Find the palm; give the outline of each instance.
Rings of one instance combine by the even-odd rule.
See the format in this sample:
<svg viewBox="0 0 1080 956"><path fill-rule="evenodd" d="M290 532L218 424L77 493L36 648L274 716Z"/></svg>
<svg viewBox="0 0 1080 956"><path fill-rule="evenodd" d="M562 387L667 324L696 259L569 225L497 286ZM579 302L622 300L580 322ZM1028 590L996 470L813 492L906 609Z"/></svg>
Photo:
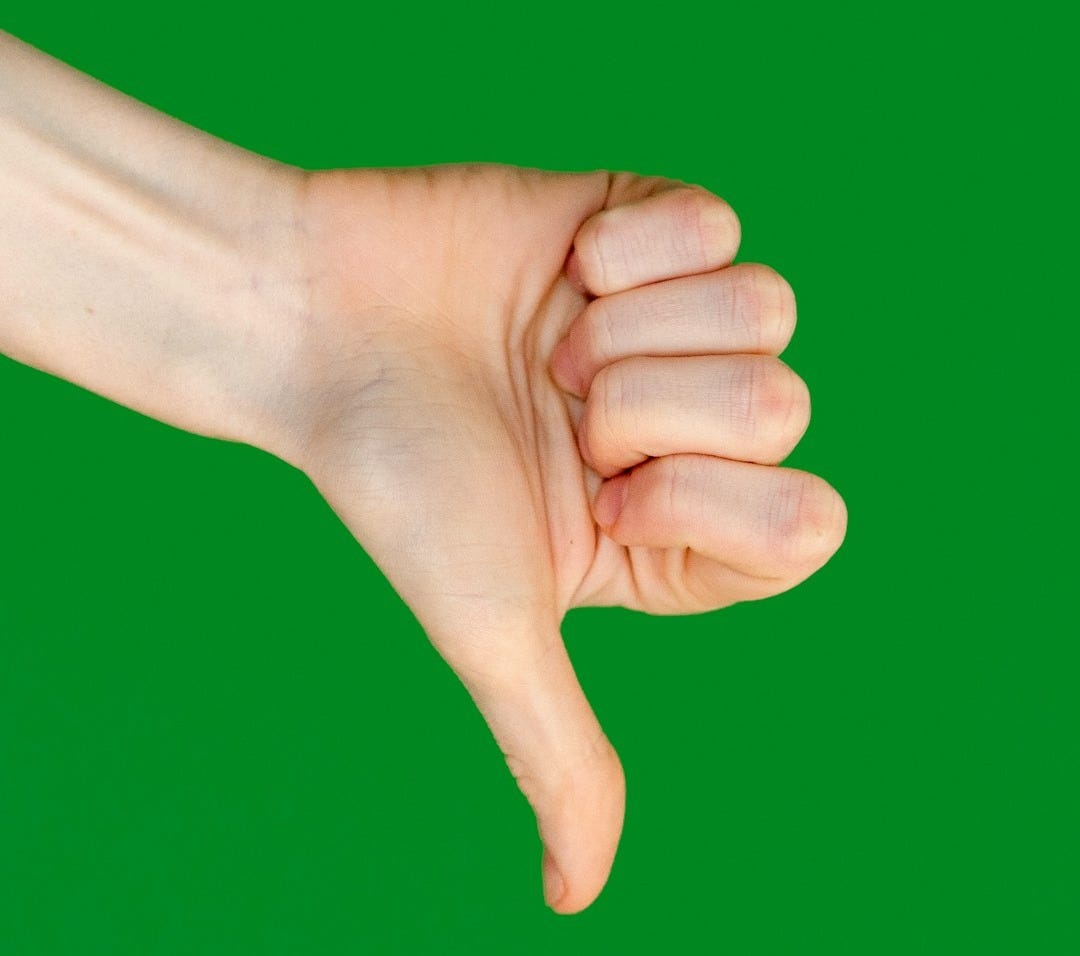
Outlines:
<svg viewBox="0 0 1080 956"><path fill-rule="evenodd" d="M444 649L463 667L483 667L466 659L484 633L496 641L514 618L558 620L570 606L614 594L616 562L604 577L589 574L597 556L597 532L586 495L600 480L583 466L571 423L578 401L558 390L547 369L552 347L587 301L563 275L564 261L580 223L603 206L609 188L607 175L568 177L496 166L403 172L387 189L370 190L362 172L334 184L332 236L340 274L356 276L353 285L327 284L327 289L350 298L325 303L328 312L356 311L355 345L365 370L321 437L316 483L432 633L443 634L459 621L469 621L469 647ZM404 275L399 263L414 264Z"/></svg>

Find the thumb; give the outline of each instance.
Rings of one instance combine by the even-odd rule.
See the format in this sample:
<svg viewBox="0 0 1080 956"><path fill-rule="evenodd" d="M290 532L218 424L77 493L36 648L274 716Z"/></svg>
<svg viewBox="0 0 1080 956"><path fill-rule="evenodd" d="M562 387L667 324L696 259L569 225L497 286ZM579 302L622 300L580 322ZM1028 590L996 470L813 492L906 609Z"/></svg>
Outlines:
<svg viewBox="0 0 1080 956"><path fill-rule="evenodd" d="M607 882L622 829L625 803L625 785L622 766L583 693L558 631L540 640L534 635L521 635L522 640L506 641L504 647L544 648L535 656L524 657L521 664L510 664L516 655L500 655L498 671L455 668L484 716L520 788L534 810L543 846L542 869L545 900L557 913L576 913L591 904Z"/></svg>

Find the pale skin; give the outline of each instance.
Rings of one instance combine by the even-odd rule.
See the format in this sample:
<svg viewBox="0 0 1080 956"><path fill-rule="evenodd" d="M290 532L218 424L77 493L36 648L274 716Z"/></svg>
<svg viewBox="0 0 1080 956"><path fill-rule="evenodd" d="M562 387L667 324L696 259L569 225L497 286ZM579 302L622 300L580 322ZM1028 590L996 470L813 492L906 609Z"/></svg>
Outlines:
<svg viewBox="0 0 1080 956"><path fill-rule="evenodd" d="M624 173L559 174L492 165L306 172L253 155L170 119L0 32L0 351L183 429L261 447L303 470L395 586L478 705L539 822L545 899L559 913L579 912L597 897L609 875L622 827L625 783L620 762L583 694L560 636L563 615L577 605L621 605L656 614L698 613L787 591L822 566L843 540L847 514L840 496L820 477L780 466L808 426L810 397L802 380L777 357L793 334L796 304L787 282L765 265L731 264L739 244L739 221L725 202L698 186Z"/></svg>

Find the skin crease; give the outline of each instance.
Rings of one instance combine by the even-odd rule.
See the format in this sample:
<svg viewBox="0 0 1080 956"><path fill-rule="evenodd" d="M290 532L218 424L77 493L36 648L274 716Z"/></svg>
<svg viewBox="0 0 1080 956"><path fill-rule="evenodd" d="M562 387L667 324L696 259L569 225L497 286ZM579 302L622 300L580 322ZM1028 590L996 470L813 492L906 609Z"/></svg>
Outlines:
<svg viewBox="0 0 1080 956"><path fill-rule="evenodd" d="M630 303L637 276L662 280L725 266L737 248L739 226L726 206L701 189L623 174L560 175L498 166L459 166L415 170L317 172L306 182L305 227L311 296L305 365L319 380L302 446L293 455L397 588L484 712L521 787L538 812L550 902L560 913L580 910L594 899L607 877L622 825L623 775L617 758L582 695L559 636L559 622L571 606L619 604L653 613L697 612L786 590L821 565L841 542L845 519L842 501L823 481L801 473L729 461L766 502L751 513L778 513L785 494L792 504L778 528L761 530L755 517L721 519L738 543L731 566L692 552L681 539L664 548L633 544L633 540L678 538L661 516L650 517L623 543L616 527L602 530L592 509L602 477L588 465L587 403L572 391L586 391L591 370L583 335L572 334L561 351L563 388L550 366L556 345L597 298L587 287ZM693 228L694 240L676 240L663 256L636 263L609 251L607 269L594 248L598 234L613 247L632 218L604 222L601 209L637 212L652 230L679 235L698 219L711 217L712 231ZM738 266L744 315L732 327L783 323L783 283L770 269ZM805 428L805 387L789 373L790 400L760 414L768 460L777 460L775 433L788 432L788 451ZM695 421L718 413L674 401L669 411ZM727 360L745 364L776 361L747 353ZM687 447L683 458L700 462L699 448ZM770 344L782 348L791 326Z"/></svg>
<svg viewBox="0 0 1080 956"><path fill-rule="evenodd" d="M545 898L558 913L576 913L594 901L608 878L622 829L625 798L623 767L581 690L560 635L562 616L575 605L621 605L656 614L697 613L786 591L823 565L842 542L847 518L841 498L819 477L777 466L808 426L809 394L800 379L777 358L793 332L796 305L788 284L766 266L733 265L740 224L727 204L700 187L625 173L560 174L492 165L306 172L246 152L148 108L0 32L0 351L181 428L263 448L304 470L390 580L478 705L539 823Z"/></svg>

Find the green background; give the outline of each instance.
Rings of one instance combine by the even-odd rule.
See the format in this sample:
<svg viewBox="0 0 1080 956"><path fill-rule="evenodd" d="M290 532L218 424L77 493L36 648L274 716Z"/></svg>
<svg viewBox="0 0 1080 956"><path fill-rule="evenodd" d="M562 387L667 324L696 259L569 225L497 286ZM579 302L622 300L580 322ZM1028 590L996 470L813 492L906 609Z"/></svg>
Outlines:
<svg viewBox="0 0 1080 956"><path fill-rule="evenodd" d="M256 450L186 435L5 359L0 367L0 954L434 953L1069 954L1080 952L1075 466L1076 207L1069 131L1077 116L1066 28L1037 3L993 18L980 7L898 5L847 12L757 4L495 8L301 5L289 10L114 4L73 7L4 0L0 25L136 97L241 145L308 168L487 160L563 169L624 168L700 182L729 199L744 222L743 260L767 261L788 277L800 298L800 327L787 356L814 393L814 423L791 463L823 474L843 492L850 509L849 539L829 567L788 595L703 616L660 620L613 609L571 613L564 630L583 684L626 765L630 795L624 840L607 890L582 916L559 918L542 907L536 828L477 712L402 604L302 474Z"/></svg>

